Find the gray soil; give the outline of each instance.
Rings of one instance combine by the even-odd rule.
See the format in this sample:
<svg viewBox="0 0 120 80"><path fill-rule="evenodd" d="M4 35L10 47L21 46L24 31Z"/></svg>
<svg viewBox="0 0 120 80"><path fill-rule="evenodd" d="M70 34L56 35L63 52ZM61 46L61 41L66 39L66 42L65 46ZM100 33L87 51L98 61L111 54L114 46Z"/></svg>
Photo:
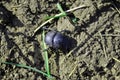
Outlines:
<svg viewBox="0 0 120 80"><path fill-rule="evenodd" d="M49 49L49 61L50 71L53 76L55 80L120 80L120 60L120 46L120 1L118 0L1 0L0 3L0 37L1 35L0 42L1 40L0 49L1 47L0 54L0 61L3 62L10 62L22 64L26 65L31 66L38 69L43 71L45 70L43 57L42 55L43 51L41 49L41 42L42 44L41 37L41 33L39 33L31 40L29 40L33 33L35 29L45 21L46 16L54 16L54 15L59 13L59 11L55 5L59 2L62 6L64 10L66 10L74 8L81 5L85 5L87 7L71 12L70 16L62 17L58 19L53 20L53 21L46 25L47 26L53 29L55 29L55 27L58 31L67 30L68 30L72 33L67 35L75 39L77 43L77 44L69 53L65 53L65 54L61 52L51 51L51 53ZM0 63L0 80L49 80L43 75L28 69L21 68L11 65ZM79 20L75 23L73 23L71 17L75 17ZM73 45L75 44L71 44L71 46Z"/></svg>

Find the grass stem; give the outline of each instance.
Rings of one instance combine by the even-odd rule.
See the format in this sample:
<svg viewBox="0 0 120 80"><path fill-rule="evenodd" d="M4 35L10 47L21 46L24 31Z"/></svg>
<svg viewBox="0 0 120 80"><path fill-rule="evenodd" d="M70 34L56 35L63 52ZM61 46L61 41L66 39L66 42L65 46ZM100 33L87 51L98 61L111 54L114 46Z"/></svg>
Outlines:
<svg viewBox="0 0 120 80"><path fill-rule="evenodd" d="M43 47L44 51L45 49L46 51L43 52L43 54L45 62L45 68L47 72L48 75L50 75L49 65L48 54L46 49L48 48L47 47L44 41L46 40L44 40L45 36L45 32L43 30L42 37Z"/></svg>
<svg viewBox="0 0 120 80"><path fill-rule="evenodd" d="M3 62L1 63L12 65L14 65L18 67L30 69L44 75L48 77L53 77L51 76L46 73L44 73L44 72L30 66L27 66L22 64L18 64L10 62Z"/></svg>
<svg viewBox="0 0 120 80"><path fill-rule="evenodd" d="M37 28L35 29L33 35L31 36L34 36L36 32L40 29L45 25L50 22L54 19L58 17L62 17L67 15L63 15L63 13L58 13L60 14L57 14L53 17L43 23ZM84 5L81 5L81 6L76 7L72 9L70 9L64 12L67 13L83 8L87 6Z"/></svg>

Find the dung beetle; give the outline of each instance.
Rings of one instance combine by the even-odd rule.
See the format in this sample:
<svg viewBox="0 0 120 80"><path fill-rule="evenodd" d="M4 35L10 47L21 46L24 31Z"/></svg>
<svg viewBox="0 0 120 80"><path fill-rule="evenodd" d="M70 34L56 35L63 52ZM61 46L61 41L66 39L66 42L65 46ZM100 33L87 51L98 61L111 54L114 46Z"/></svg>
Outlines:
<svg viewBox="0 0 120 80"><path fill-rule="evenodd" d="M50 31L46 33L45 38L45 43L50 47L54 49L60 49L65 52L69 52L74 46L75 48L76 42L73 38L72 38L65 35L60 32L56 31Z"/></svg>

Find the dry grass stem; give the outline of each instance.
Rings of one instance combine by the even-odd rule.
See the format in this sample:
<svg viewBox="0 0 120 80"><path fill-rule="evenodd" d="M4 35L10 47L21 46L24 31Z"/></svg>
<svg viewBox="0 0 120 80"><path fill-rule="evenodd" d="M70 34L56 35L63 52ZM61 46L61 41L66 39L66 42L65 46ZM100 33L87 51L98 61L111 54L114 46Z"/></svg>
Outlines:
<svg viewBox="0 0 120 80"><path fill-rule="evenodd" d="M71 76L75 71L77 67L77 60L75 63L75 66L69 75L70 78Z"/></svg>
<svg viewBox="0 0 120 80"><path fill-rule="evenodd" d="M43 23L37 28L34 30L33 37L37 31L45 25L50 22L54 19L56 18L54 17L52 18L51 18ZM81 6L76 7L72 9L70 9L64 12L68 13L79 9L82 8L87 7L85 5L81 5ZM58 13L60 14L56 14L55 16L59 16L63 14L64 13Z"/></svg>
<svg viewBox="0 0 120 80"><path fill-rule="evenodd" d="M120 63L120 59L119 61L118 59L113 57L114 60Z"/></svg>

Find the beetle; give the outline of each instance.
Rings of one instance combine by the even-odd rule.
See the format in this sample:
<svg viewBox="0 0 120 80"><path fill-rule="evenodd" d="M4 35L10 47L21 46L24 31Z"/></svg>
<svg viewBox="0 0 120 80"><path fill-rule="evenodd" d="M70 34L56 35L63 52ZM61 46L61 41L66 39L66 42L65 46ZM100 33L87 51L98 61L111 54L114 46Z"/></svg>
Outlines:
<svg viewBox="0 0 120 80"><path fill-rule="evenodd" d="M55 49L60 49L65 52L67 52L71 50L71 48L73 48L72 44L73 46L75 44L76 46L76 41L72 38L63 34L62 33L58 31L52 31L54 30L47 32L45 36L45 40L44 38L46 45L47 45L52 48ZM73 44L73 42L74 42L74 43Z"/></svg>

